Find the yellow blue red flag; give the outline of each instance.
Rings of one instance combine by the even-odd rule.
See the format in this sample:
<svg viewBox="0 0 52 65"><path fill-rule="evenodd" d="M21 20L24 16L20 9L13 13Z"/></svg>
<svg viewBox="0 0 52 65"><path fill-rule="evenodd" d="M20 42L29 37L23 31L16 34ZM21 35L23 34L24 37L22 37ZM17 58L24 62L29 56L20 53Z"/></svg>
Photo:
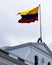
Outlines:
<svg viewBox="0 0 52 65"><path fill-rule="evenodd" d="M22 18L17 22L22 23L29 23L33 22L38 21L38 11L39 5L38 7L27 10L26 10L22 12L17 13L20 14Z"/></svg>

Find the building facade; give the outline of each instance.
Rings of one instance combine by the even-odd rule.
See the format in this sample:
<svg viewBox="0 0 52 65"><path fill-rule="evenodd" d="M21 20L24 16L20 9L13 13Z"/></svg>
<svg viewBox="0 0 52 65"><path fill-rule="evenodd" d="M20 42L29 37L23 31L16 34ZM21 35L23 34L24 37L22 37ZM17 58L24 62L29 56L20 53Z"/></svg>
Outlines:
<svg viewBox="0 0 52 65"><path fill-rule="evenodd" d="M0 50L0 65L28 65L19 60L14 58L15 57L12 53L10 57L10 53L5 51L1 49ZM13 56L13 57L12 58L12 56Z"/></svg>
<svg viewBox="0 0 52 65"><path fill-rule="evenodd" d="M52 65L52 52L51 51L45 43L40 43L42 42L38 43L34 43L28 42L30 43L27 43L20 45L12 47L9 48L9 47L5 49L6 51L10 53L10 57L11 56L14 57L14 58L19 60L28 65ZM11 54L14 54L16 57L12 56Z"/></svg>

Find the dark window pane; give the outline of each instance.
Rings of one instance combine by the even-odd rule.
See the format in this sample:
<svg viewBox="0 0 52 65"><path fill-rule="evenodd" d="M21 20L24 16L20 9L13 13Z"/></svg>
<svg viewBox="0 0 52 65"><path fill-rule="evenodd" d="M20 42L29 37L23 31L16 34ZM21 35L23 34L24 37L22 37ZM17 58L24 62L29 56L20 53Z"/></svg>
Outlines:
<svg viewBox="0 0 52 65"><path fill-rule="evenodd" d="M35 58L34 65L38 65L38 56L35 56Z"/></svg>
<svg viewBox="0 0 52 65"><path fill-rule="evenodd" d="M49 61L48 64L49 65L51 65Z"/></svg>

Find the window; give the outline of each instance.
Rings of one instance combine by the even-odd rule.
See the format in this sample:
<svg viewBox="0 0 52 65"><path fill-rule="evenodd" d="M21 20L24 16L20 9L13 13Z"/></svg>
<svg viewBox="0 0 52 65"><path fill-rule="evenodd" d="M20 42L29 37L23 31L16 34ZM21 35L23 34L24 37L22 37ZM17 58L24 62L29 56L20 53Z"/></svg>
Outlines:
<svg viewBox="0 0 52 65"><path fill-rule="evenodd" d="M35 56L34 65L38 65L38 56L37 55Z"/></svg>
<svg viewBox="0 0 52 65"><path fill-rule="evenodd" d="M41 60L41 63L44 63L45 61L43 57Z"/></svg>
<svg viewBox="0 0 52 65"><path fill-rule="evenodd" d="M48 61L48 65L51 65L50 61L49 63Z"/></svg>

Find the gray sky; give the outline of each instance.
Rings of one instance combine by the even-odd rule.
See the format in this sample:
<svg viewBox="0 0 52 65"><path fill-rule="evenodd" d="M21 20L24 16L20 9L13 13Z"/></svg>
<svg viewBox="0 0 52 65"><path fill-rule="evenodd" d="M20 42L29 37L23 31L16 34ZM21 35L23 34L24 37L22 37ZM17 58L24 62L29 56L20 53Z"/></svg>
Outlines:
<svg viewBox="0 0 52 65"><path fill-rule="evenodd" d="M30 8L38 6L40 3L41 5L41 16L42 28L42 32L43 42L44 42L48 45L51 50L52 48L51 49L52 45L52 28L51 30L52 26L52 7L51 9L52 4L52 0L0 0L0 47L3 46L12 46L22 44L28 42L36 42L39 37L40 32L39 34L40 29L39 28L39 22L40 24L39 20L37 23L37 21L34 23L26 24L22 24L18 23L18 20L21 18L20 15L16 16L17 13Z"/></svg>

